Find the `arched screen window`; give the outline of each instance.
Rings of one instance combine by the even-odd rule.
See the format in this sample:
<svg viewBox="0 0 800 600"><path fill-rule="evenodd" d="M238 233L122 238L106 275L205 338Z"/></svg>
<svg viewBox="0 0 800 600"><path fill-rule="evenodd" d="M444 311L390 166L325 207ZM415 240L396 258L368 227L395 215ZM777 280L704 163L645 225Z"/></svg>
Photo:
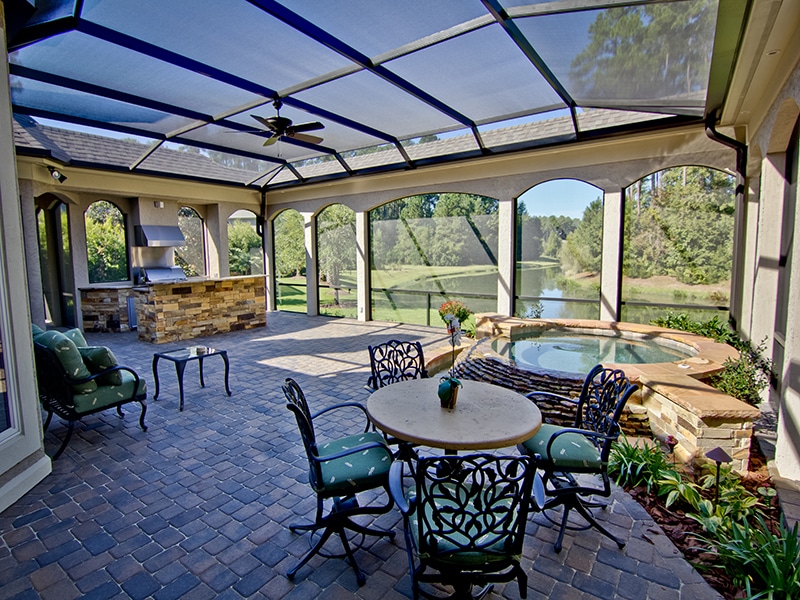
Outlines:
<svg viewBox="0 0 800 600"><path fill-rule="evenodd" d="M228 258L230 275L232 276L264 274L264 264L261 238L256 231L256 215L248 210L238 210L229 217L227 222L228 238Z"/></svg>
<svg viewBox="0 0 800 600"><path fill-rule="evenodd" d="M302 215L294 209L287 209L279 213L273 220L273 236L275 269L277 280L277 305L280 310L299 312L307 312L306 253L304 238L304 220Z"/></svg>
<svg viewBox="0 0 800 600"><path fill-rule="evenodd" d="M178 216L178 225L186 241L186 246L175 247L175 264L182 267L187 276L206 276L205 243L205 235L203 219L193 208L184 206L179 209Z"/></svg>
<svg viewBox="0 0 800 600"><path fill-rule="evenodd" d="M89 283L98 283L124 281L129 279L128 259L125 216L117 206L109 202L101 200L93 203L88 207L85 213L85 224Z"/></svg>

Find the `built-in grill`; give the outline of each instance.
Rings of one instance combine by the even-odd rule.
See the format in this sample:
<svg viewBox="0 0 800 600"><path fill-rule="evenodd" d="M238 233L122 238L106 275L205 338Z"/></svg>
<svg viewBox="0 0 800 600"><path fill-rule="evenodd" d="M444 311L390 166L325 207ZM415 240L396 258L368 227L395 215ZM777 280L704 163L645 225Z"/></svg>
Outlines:
<svg viewBox="0 0 800 600"><path fill-rule="evenodd" d="M144 282L149 283L172 283L186 281L187 278L183 270L180 266L172 266L170 267L143 267L142 270L144 278Z"/></svg>

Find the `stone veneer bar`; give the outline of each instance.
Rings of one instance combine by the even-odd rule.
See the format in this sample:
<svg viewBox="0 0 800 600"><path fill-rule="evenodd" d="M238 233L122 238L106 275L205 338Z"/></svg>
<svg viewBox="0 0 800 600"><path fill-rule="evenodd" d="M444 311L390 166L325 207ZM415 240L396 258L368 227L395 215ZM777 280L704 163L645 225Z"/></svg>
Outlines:
<svg viewBox="0 0 800 600"><path fill-rule="evenodd" d="M126 286L81 289L83 322L85 331L129 331L127 305L129 296L134 298L138 339L158 344L183 340L220 333L266 326L266 287L264 275L214 279L199 279L180 282L151 284L136 287Z"/></svg>

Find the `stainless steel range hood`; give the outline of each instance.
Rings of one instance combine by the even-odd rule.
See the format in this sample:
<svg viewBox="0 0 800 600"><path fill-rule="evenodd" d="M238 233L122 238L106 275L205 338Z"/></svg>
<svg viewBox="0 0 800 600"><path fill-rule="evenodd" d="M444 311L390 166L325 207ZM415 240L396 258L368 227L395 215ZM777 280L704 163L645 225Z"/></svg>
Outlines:
<svg viewBox="0 0 800 600"><path fill-rule="evenodd" d="M134 242L136 246L156 247L164 247L183 246L186 244L185 239L180 229L177 225L173 226L161 225L136 225L134 228Z"/></svg>

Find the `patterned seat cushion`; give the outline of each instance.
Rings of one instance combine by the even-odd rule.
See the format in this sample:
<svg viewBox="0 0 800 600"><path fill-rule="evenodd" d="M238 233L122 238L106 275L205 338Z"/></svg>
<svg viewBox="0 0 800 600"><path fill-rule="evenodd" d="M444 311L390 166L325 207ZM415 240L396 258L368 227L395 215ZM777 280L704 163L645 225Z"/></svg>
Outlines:
<svg viewBox="0 0 800 600"><path fill-rule="evenodd" d="M353 494L384 485L387 478L392 461L391 453L382 435L376 432L366 432L323 443L317 447L319 457L323 458L357 446L371 442L379 442L382 446L368 449L361 452L321 463L323 489L316 490L326 497L340 496Z"/></svg>
<svg viewBox="0 0 800 600"><path fill-rule="evenodd" d="M589 438L577 433L567 433L558 437L551 448L551 455L547 454L547 446L552 435L565 428L549 424L543 424L537 433L523 443L530 454L538 454L545 460L551 462L556 469L573 470L592 470L601 468L602 464L599 451Z"/></svg>
<svg viewBox="0 0 800 600"><path fill-rule="evenodd" d="M84 413L114 405L122 400L129 399L133 396L135 381L134 375L127 371L119 371L122 381L122 385L117 386L107 385L100 386L94 391L82 394L76 394L74 397L76 413ZM146 380L140 379L137 391L137 395L142 396L146 396Z"/></svg>

